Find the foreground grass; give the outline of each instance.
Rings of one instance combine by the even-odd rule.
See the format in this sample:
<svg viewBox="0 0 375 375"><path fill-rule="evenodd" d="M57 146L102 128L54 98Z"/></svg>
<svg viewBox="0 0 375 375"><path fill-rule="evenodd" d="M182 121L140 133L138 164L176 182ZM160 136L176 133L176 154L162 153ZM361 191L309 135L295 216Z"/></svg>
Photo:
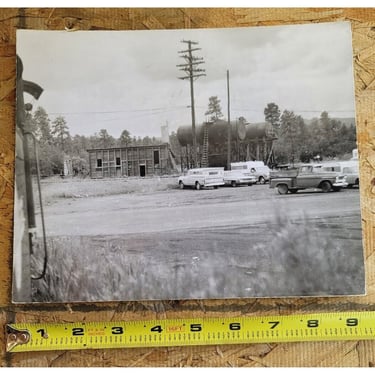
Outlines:
<svg viewBox="0 0 375 375"><path fill-rule="evenodd" d="M121 194L140 193L148 193L158 191L163 191L177 188L177 177L173 176L165 176L167 177L132 178L91 179L87 178L83 179L79 178L67 178L55 177L42 180L42 190L43 202L47 204L60 199L69 198L86 198L98 196L105 196ZM37 189L35 184L34 190L36 193Z"/></svg>
<svg viewBox="0 0 375 375"><path fill-rule="evenodd" d="M241 228L237 234L233 229L198 232L109 237L56 237L48 239L49 262L46 277L33 283L33 300L41 302L101 301L124 300L210 298L336 295L364 294L363 263L360 223L358 216L325 220L312 220L306 216L294 221L276 213L273 222L255 227ZM42 259L40 251L34 259L34 269L40 269Z"/></svg>

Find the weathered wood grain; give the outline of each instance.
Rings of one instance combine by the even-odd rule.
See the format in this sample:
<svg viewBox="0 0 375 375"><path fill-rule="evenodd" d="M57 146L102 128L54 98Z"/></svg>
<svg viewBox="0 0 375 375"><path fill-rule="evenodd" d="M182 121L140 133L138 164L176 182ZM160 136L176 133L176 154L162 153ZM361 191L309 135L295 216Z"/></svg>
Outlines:
<svg viewBox="0 0 375 375"><path fill-rule="evenodd" d="M37 322L41 321L60 322L111 320L127 320L203 316L226 316L304 313L310 312L375 310L375 199L375 9L328 8L268 9L234 8L197 9L191 8L123 9L57 8L29 9L1 8L0 13L0 346L0 366L154 366L240 366L253 367L276 366L375 366L375 341L246 345L211 346L201 347L119 350L105 350L65 352L5 354L3 325L9 322ZM358 297L273 299L256 299L200 301L172 301L84 304L32 305L11 305L11 248L12 238L14 167L15 57L16 29L65 30L121 30L226 27L235 27L337 21L351 21L353 33L353 52L357 113L357 125L361 170L361 203L366 261L367 296Z"/></svg>

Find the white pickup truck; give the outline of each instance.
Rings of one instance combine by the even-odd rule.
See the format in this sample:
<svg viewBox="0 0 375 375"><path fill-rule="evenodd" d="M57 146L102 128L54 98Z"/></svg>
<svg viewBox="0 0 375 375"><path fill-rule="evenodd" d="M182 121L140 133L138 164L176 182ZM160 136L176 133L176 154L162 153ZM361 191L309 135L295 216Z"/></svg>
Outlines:
<svg viewBox="0 0 375 375"><path fill-rule="evenodd" d="M178 184L181 189L183 189L188 186L199 190L204 187L212 187L217 188L224 185L224 168L195 168L189 170L182 176L178 177Z"/></svg>
<svg viewBox="0 0 375 375"><path fill-rule="evenodd" d="M226 185L231 185L229 186L235 187L239 185L246 185L250 186L257 183L257 177L243 169L239 170L236 169L228 171L224 171L224 181Z"/></svg>

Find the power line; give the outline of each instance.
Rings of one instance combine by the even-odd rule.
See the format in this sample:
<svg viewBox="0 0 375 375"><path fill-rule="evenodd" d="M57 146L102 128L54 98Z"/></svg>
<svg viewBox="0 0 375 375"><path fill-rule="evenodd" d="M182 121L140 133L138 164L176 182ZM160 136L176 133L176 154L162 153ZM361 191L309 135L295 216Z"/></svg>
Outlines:
<svg viewBox="0 0 375 375"><path fill-rule="evenodd" d="M172 110L156 112L152 113L137 113L125 118L123 117L119 117L106 119L102 119L99 121L104 122L119 121L123 121L124 119L131 120L146 117L151 116L162 115L165 113L169 113L173 112L180 111L180 109L170 109Z"/></svg>
<svg viewBox="0 0 375 375"><path fill-rule="evenodd" d="M163 107L144 109L124 110L102 111L88 111L66 112L49 112L50 115L76 115L87 114L91 115L92 114L108 114L125 113L142 112L163 111L173 110L185 108L187 107L183 105L180 106L168 107Z"/></svg>
<svg viewBox="0 0 375 375"><path fill-rule="evenodd" d="M310 109L306 109L302 110L298 109L290 109L294 112L311 113L334 112L347 113L355 113L355 110L351 109L352 110L346 110L326 109L318 110ZM242 109L236 108L232 108L233 111L242 112L240 111L247 112L257 112L264 111L259 109L241 108Z"/></svg>

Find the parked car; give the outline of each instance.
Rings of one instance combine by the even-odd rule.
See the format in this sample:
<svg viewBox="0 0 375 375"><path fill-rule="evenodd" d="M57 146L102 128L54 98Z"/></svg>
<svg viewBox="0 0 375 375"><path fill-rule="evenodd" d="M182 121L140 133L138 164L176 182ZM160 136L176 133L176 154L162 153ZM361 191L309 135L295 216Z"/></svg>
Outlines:
<svg viewBox="0 0 375 375"><path fill-rule="evenodd" d="M342 174L346 176L346 180L349 188L355 186L359 186L359 168L358 161L339 161L337 162L332 162L323 164L319 164L316 168L319 168L324 171L329 171L336 172Z"/></svg>
<svg viewBox="0 0 375 375"><path fill-rule="evenodd" d="M261 184L264 184L269 181L270 175L270 171L269 167L265 165L262 161L246 161L244 162L239 162L231 163L231 170L240 170L245 171L255 176L256 177L256 181Z"/></svg>
<svg viewBox="0 0 375 375"><path fill-rule="evenodd" d="M359 169L355 166L343 166L342 169L342 173L347 176L346 177L348 183L348 187L350 188L354 186L359 186Z"/></svg>
<svg viewBox="0 0 375 375"><path fill-rule="evenodd" d="M224 185L224 168L196 168L188 170L183 176L178 177L178 183L180 188L183 189L186 187L192 187L198 190L205 187L212 187L217 188Z"/></svg>
<svg viewBox="0 0 375 375"><path fill-rule="evenodd" d="M224 181L226 185L231 185L229 186L235 187L239 185L246 185L250 186L257 183L257 178L249 172L247 170L239 169L235 169L228 171L224 171Z"/></svg>
<svg viewBox="0 0 375 375"><path fill-rule="evenodd" d="M299 190L315 188L320 188L323 192L336 191L340 191L341 188L348 186L345 175L332 171L331 172L322 170L314 165L302 165L297 168L292 168L288 170L271 171L270 188L276 188L280 194L287 194L288 192L295 193Z"/></svg>

